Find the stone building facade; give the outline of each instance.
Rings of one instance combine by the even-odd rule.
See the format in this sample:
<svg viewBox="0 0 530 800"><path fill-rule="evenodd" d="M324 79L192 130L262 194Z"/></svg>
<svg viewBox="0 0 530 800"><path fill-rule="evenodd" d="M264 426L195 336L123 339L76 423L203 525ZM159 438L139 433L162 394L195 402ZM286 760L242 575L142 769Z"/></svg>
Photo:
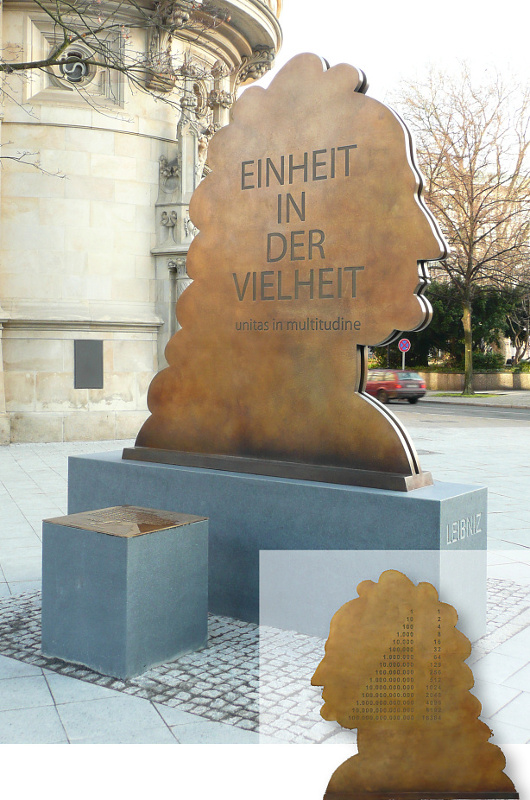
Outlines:
<svg viewBox="0 0 530 800"><path fill-rule="evenodd" d="M186 253L196 232L189 218L188 205L192 192L206 171L207 142L218 126L226 125L237 89L268 71L282 40L278 19L281 0L218 0L223 20L183 30L169 41L156 26L128 26L127 3L115 3L126 31L125 47L134 47L136 52L169 52L173 64L179 64L179 81L171 82L162 68L146 73L144 79L159 99L133 88L119 73L100 66L84 70L82 45L66 55L65 68L7 75L4 85L1 131L0 392L0 442L115 439L134 437L147 414L146 392L154 373L164 365L163 348L176 327L174 304L187 284ZM45 58L59 33L36 2L4 0L2 15L2 50L4 59L32 61ZM146 18L164 3L166 13L205 14L200 0L141 0ZM113 4L101 0L100 6L107 13Z"/></svg>

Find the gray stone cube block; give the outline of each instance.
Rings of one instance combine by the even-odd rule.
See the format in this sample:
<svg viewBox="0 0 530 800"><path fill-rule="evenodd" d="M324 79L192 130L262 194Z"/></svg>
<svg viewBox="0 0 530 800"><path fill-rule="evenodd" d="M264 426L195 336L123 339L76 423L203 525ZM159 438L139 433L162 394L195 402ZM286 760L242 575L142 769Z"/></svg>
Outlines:
<svg viewBox="0 0 530 800"><path fill-rule="evenodd" d="M111 522L101 526L106 532L79 527L87 513L43 521L42 574L42 652L46 655L81 664L104 674L124 679L138 675L150 668L205 645L207 640L208 586L208 519L188 515L186 520L158 530L142 530L153 526L139 525L135 534L114 533L112 528L120 530L120 523ZM91 513L92 517L100 517L106 509ZM151 512L168 516L170 512Z"/></svg>

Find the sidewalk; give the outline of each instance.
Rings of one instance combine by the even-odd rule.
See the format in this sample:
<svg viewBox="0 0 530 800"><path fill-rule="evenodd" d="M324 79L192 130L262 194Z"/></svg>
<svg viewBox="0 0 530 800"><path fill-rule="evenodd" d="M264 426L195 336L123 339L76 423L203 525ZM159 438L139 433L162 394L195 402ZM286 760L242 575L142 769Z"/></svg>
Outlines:
<svg viewBox="0 0 530 800"><path fill-rule="evenodd" d="M29 444L13 445L0 449L0 500L4 525L0 530L0 743L31 743L258 744L313 743L329 741L356 741L355 733L341 731L336 724L324 722L320 716L320 689L310 686L310 676L323 655L323 640L272 629L260 632L257 625L210 616L208 649L184 656L172 664L155 668L135 679L124 682L40 655L41 520L66 514L67 455L121 449L133 442L114 442ZM260 682L267 685L266 699L262 695ZM274 672L274 689L269 679ZM277 662L283 651L283 665Z"/></svg>
<svg viewBox="0 0 530 800"><path fill-rule="evenodd" d="M435 391L428 391L424 398L419 402L436 402L459 405L469 405L526 409L530 409L530 391L524 390L493 390L488 392L477 392L473 397L464 397L455 393L457 396L447 396L449 393Z"/></svg>
<svg viewBox="0 0 530 800"><path fill-rule="evenodd" d="M3 514L0 540L0 743L230 743L234 744L355 743L355 734L320 719L320 690L309 685L310 676L322 655L324 641L281 631L260 631L257 626L217 617L211 619L209 650L187 656L170 665L164 665L133 681L121 682L51 659L43 659L39 653L40 551L41 519L66 514L67 455L120 449L132 443L122 441L12 445L0 449L0 502ZM405 421L420 453L423 468L431 471L436 479L488 485L489 491L488 634L476 643L470 661L476 680L475 692L483 704L482 718L494 729L494 742L502 745L530 743L530 609L528 590L530 582L530 461L530 425L517 420L481 437L476 427L465 431L446 421L444 426ZM528 408L527 392L512 392L494 397L495 405L505 405L505 397ZM424 402L450 401L430 395ZM272 670L276 678L273 687L266 677ZM480 396L463 402L480 403Z"/></svg>

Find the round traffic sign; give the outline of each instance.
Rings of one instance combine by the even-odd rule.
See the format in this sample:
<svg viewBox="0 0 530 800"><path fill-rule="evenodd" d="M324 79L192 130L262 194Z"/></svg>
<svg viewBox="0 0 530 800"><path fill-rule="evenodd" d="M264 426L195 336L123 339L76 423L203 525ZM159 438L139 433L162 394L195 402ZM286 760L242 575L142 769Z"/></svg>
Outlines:
<svg viewBox="0 0 530 800"><path fill-rule="evenodd" d="M400 340L398 344L399 350L403 353L407 352L410 350L411 344L409 340L404 338Z"/></svg>

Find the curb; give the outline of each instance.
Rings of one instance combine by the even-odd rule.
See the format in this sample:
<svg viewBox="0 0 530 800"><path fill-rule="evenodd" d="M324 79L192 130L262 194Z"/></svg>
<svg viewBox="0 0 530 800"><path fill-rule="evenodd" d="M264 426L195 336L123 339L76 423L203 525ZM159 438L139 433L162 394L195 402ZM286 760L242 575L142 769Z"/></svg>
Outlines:
<svg viewBox="0 0 530 800"><path fill-rule="evenodd" d="M463 399L461 400L456 398L446 399L429 399L423 398L423 403L431 403L443 405L454 405L469 406L493 408L499 409L508 408L522 410L530 410L530 404L522 405L504 403L484 402L472 400L467 401Z"/></svg>

